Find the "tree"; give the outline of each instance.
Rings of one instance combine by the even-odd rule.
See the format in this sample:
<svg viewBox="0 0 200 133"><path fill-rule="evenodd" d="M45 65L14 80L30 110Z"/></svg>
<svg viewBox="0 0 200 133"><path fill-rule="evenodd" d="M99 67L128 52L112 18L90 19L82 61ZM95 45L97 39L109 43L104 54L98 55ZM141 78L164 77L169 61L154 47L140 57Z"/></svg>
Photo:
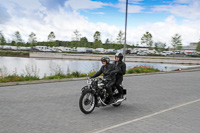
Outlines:
<svg viewBox="0 0 200 133"><path fill-rule="evenodd" d="M80 39L81 35L78 30L76 30L72 33L74 33L74 37L73 35L71 43L72 47L78 47L82 44L80 44Z"/></svg>
<svg viewBox="0 0 200 133"><path fill-rule="evenodd" d="M109 44L110 42L111 41L107 38L105 42L105 44Z"/></svg>
<svg viewBox="0 0 200 133"><path fill-rule="evenodd" d="M102 44L101 40L98 41L97 39L94 43L93 41L93 48L102 48Z"/></svg>
<svg viewBox="0 0 200 133"><path fill-rule="evenodd" d="M96 31L93 37L94 37L93 49L94 48L98 48L102 47L101 37L101 33L98 31Z"/></svg>
<svg viewBox="0 0 200 133"><path fill-rule="evenodd" d="M124 33L120 30L116 39L118 44L123 44L123 42L125 38L124 37Z"/></svg>
<svg viewBox="0 0 200 133"><path fill-rule="evenodd" d="M172 35L171 44L175 51L176 50L181 50L182 49L182 45L181 40L182 42L181 37L181 35L177 34L176 33L173 37Z"/></svg>
<svg viewBox="0 0 200 133"><path fill-rule="evenodd" d="M145 44L151 48L153 43L152 38L152 37L151 33L147 32L142 36L141 40L141 44Z"/></svg>
<svg viewBox="0 0 200 133"><path fill-rule="evenodd" d="M94 43L96 41L100 41L101 39L101 33L98 31L96 31L93 37L94 37Z"/></svg>
<svg viewBox="0 0 200 133"><path fill-rule="evenodd" d="M88 39L86 37L82 37L80 40L80 46L85 47L89 46L88 45Z"/></svg>
<svg viewBox="0 0 200 133"><path fill-rule="evenodd" d="M0 30L0 45L5 45L6 43L5 37L4 36L2 32Z"/></svg>
<svg viewBox="0 0 200 133"><path fill-rule="evenodd" d="M196 46L196 51L200 52L200 42L199 40L197 47Z"/></svg>
<svg viewBox="0 0 200 133"><path fill-rule="evenodd" d="M72 37L72 41L80 41L81 35L78 30L75 30L74 33L74 37Z"/></svg>
<svg viewBox="0 0 200 133"><path fill-rule="evenodd" d="M37 43L37 38L35 33L31 32L30 36L29 34L29 40L28 38L29 44L30 42L32 46Z"/></svg>
<svg viewBox="0 0 200 133"><path fill-rule="evenodd" d="M14 41L17 43L22 43L23 41L21 37L21 35L19 31L16 31L14 34Z"/></svg>
<svg viewBox="0 0 200 133"><path fill-rule="evenodd" d="M52 30L48 36L48 40L49 42L53 42L54 41L56 37L53 31Z"/></svg>
<svg viewBox="0 0 200 133"><path fill-rule="evenodd" d="M110 43L111 43L109 39L107 38L104 45L103 44L103 48L108 49L110 49Z"/></svg>
<svg viewBox="0 0 200 133"><path fill-rule="evenodd" d="M156 42L155 45L155 50L158 51L164 51L166 46L166 43L158 42Z"/></svg>

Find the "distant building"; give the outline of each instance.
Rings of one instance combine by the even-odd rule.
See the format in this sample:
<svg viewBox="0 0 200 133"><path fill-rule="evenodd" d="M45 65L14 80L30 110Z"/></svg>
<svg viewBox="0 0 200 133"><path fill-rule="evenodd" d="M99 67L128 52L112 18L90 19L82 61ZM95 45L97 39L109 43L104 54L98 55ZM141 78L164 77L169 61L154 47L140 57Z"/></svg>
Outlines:
<svg viewBox="0 0 200 133"><path fill-rule="evenodd" d="M191 45L188 46L184 46L183 45L182 50L185 50L196 51L196 46L197 48L198 43L193 43L195 42L189 44Z"/></svg>

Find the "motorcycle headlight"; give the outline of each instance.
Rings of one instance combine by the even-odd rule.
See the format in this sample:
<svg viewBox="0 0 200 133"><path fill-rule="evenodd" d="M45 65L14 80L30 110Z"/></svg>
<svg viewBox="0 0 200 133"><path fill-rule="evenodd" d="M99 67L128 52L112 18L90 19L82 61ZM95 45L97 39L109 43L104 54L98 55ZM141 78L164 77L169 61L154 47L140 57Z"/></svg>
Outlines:
<svg viewBox="0 0 200 133"><path fill-rule="evenodd" d="M87 84L91 84L91 79L88 79L87 82Z"/></svg>

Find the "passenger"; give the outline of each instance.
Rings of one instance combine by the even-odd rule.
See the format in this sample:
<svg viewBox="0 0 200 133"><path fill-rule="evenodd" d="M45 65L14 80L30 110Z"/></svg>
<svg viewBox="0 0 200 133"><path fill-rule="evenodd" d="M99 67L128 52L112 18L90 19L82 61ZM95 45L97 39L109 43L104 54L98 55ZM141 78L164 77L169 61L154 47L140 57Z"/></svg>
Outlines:
<svg viewBox="0 0 200 133"><path fill-rule="evenodd" d="M119 98L123 98L123 89L120 85L122 84L123 79L123 75L125 75L126 71L126 64L122 61L123 57L124 56L120 53L117 53L115 56L115 61L112 63L114 64L118 67L120 71L117 72L115 85L120 95L119 94Z"/></svg>

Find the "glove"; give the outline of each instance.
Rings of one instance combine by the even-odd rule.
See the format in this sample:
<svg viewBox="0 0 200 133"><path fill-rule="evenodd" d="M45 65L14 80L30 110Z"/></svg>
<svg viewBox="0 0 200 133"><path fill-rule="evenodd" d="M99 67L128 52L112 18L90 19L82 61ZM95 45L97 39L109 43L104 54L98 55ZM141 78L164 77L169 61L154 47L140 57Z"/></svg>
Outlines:
<svg viewBox="0 0 200 133"><path fill-rule="evenodd" d="M115 75L115 73L113 72L111 72L110 75L111 76Z"/></svg>

